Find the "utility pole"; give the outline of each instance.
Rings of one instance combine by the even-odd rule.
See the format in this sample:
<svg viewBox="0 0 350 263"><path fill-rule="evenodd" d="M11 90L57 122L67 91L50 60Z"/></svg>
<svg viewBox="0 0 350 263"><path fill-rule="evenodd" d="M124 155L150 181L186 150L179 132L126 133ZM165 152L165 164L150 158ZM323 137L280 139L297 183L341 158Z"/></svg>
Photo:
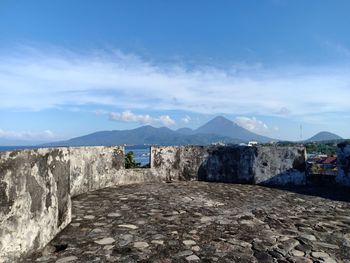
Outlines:
<svg viewBox="0 0 350 263"><path fill-rule="evenodd" d="M301 142L303 138L302 129L302 124L300 124L300 138Z"/></svg>

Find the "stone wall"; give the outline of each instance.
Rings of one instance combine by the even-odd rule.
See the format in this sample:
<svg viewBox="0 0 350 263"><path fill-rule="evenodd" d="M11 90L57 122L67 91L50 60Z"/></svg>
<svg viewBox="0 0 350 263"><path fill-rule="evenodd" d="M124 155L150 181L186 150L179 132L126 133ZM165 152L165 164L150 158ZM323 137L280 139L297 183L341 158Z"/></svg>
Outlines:
<svg viewBox="0 0 350 263"><path fill-rule="evenodd" d="M0 153L0 261L11 262L16 258L28 252L32 252L43 247L60 231L71 221L71 197L93 190L115 185L160 181L183 180L200 180L220 182L261 184L302 184L305 180L305 149L301 147L279 147L203 146L159 147L151 147L151 169L124 169L124 147L86 147L26 150Z"/></svg>
<svg viewBox="0 0 350 263"><path fill-rule="evenodd" d="M256 148L255 162L253 167L254 181L255 184L275 185L302 185L306 184L306 151L305 147L299 147L295 146L291 147L275 147L261 146Z"/></svg>
<svg viewBox="0 0 350 263"><path fill-rule="evenodd" d="M132 184L144 183L157 182L163 182L164 178L159 174L157 172L155 169L143 168L139 168L135 169L126 169L122 176L118 178L118 180L117 184L121 185Z"/></svg>
<svg viewBox="0 0 350 263"><path fill-rule="evenodd" d="M99 146L95 147L89 147L69 148L70 172L70 193L72 197L80 194L99 189L116 185L123 185L148 182L158 182L162 180L161 176L153 169L125 169L124 154L124 147L122 146L108 147Z"/></svg>
<svg viewBox="0 0 350 263"><path fill-rule="evenodd" d="M152 170L162 178L167 181L178 180L198 180L198 175L199 169L204 160L208 157L209 146L156 146L151 147L151 166Z"/></svg>
<svg viewBox="0 0 350 263"><path fill-rule="evenodd" d="M336 178L336 182L341 185L348 186L350 186L350 143L345 142L343 143L338 144L337 155L337 166L338 172Z"/></svg>
<svg viewBox="0 0 350 263"><path fill-rule="evenodd" d="M0 153L0 262L15 262L15 259L22 254L42 248L46 244L71 221L71 207L69 175L70 165L67 157L69 154L67 149L46 149L28 150Z"/></svg>
<svg viewBox="0 0 350 263"><path fill-rule="evenodd" d="M217 147L211 147L208 151L208 156L204 160L200 167L199 172L198 179L202 181L218 182L235 183L254 183L253 169L255 157L256 148L244 146L230 146L228 147L221 146Z"/></svg>
<svg viewBox="0 0 350 263"><path fill-rule="evenodd" d="M179 147L151 147L151 167L163 178L167 180L197 180L217 182L238 183L262 184L271 185L284 185L291 184L298 185L305 184L306 153L304 147L278 147L260 146L256 147L240 146L183 146Z"/></svg>
<svg viewBox="0 0 350 263"><path fill-rule="evenodd" d="M79 147L77 148L35 149L0 153L0 262L14 262L16 258L28 252L32 252L42 248L71 221L71 197L87 192L110 186L157 181L162 179L151 169L138 169L124 170L124 147Z"/></svg>
<svg viewBox="0 0 350 263"><path fill-rule="evenodd" d="M72 197L86 192L114 185L120 183L120 178L122 178L124 174L124 147L100 147L87 147L71 148L69 149L70 171L70 192Z"/></svg>
<svg viewBox="0 0 350 263"><path fill-rule="evenodd" d="M304 147L276 147L260 146L256 147L238 146L231 146L229 147L213 147L209 150L209 154L200 167L199 180L216 182L239 183L274 185L289 185L287 184L298 185L305 184L306 153Z"/></svg>

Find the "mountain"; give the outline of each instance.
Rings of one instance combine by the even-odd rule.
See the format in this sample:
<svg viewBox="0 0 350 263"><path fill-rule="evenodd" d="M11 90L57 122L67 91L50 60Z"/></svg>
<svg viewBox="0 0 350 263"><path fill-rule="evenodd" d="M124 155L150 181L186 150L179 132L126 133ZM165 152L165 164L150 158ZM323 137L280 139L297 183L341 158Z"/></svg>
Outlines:
<svg viewBox="0 0 350 263"><path fill-rule="evenodd" d="M128 130L102 131L75 138L65 141L49 143L42 145L45 146L77 146L120 145L124 144L135 145L149 144L168 145L180 145L193 144L204 145L218 142L231 143L237 143L241 142L240 140L213 134L200 134L186 135L164 127L160 128L156 128L151 126L144 126L139 128Z"/></svg>
<svg viewBox="0 0 350 263"><path fill-rule="evenodd" d="M76 146L121 145L125 144L132 145L153 144L160 145L185 145L189 144L200 145L205 145L215 143L239 143L254 140L261 142L268 142L273 140L270 138L253 133L239 126L226 118L219 116L195 130L188 128L182 128L175 131L165 127L157 128L150 126L143 126L139 128L127 130L101 131L79 137L73 138L69 140L43 144L42 146Z"/></svg>
<svg viewBox="0 0 350 263"><path fill-rule="evenodd" d="M254 133L247 130L233 122L221 116L218 116L208 122L194 131L194 134L215 134L226 137L235 138L245 142L250 141L256 141L264 143L274 141L273 139L260 135Z"/></svg>
<svg viewBox="0 0 350 263"><path fill-rule="evenodd" d="M194 131L192 129L188 128L184 127L186 128L180 128L175 131L181 134L190 135L194 133Z"/></svg>
<svg viewBox="0 0 350 263"><path fill-rule="evenodd" d="M313 136L307 140L305 141L310 142L317 142L324 141L339 140L343 139L343 138L333 133L325 131L322 131Z"/></svg>

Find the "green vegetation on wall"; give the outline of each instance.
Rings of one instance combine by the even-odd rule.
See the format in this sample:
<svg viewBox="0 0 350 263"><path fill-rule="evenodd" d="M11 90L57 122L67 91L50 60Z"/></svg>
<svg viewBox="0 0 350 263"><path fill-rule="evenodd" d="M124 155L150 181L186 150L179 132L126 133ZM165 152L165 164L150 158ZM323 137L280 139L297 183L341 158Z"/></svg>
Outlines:
<svg viewBox="0 0 350 263"><path fill-rule="evenodd" d="M135 161L134 159L134 155L133 151L128 152L125 156L125 167L126 169L139 168L141 167L141 163Z"/></svg>

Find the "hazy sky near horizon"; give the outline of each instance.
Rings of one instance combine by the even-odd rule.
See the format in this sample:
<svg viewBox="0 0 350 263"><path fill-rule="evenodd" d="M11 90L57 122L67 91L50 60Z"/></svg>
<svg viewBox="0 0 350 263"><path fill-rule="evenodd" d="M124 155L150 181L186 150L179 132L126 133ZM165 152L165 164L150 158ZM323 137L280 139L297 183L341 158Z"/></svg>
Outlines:
<svg viewBox="0 0 350 263"><path fill-rule="evenodd" d="M323 129L350 139L350 15L350 2L346 0L303 1L299 0L251 0L231 1L182 0L172 1L150 0L145 1L40 0L32 1L0 0L0 139L46 141L65 139L101 130L129 129L148 124L158 127L165 126L174 129L185 127L195 128L218 115L222 115L253 132L279 139L299 140L301 124L304 140Z"/></svg>

